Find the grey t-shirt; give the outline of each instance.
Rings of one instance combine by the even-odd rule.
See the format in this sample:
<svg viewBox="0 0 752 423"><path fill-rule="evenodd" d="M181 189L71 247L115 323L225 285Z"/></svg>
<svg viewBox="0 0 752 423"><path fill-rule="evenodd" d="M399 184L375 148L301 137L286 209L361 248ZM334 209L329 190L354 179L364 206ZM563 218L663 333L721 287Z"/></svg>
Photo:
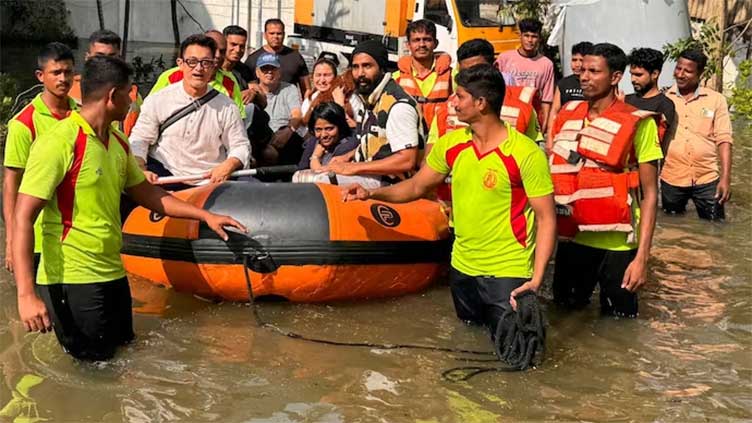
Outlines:
<svg viewBox="0 0 752 423"><path fill-rule="evenodd" d="M270 118L269 127L275 132L281 128L288 125L291 115L292 110L301 108L301 102L300 93L297 87L285 82L281 82L279 86L275 92L271 92L267 94L267 105L265 109Z"/></svg>

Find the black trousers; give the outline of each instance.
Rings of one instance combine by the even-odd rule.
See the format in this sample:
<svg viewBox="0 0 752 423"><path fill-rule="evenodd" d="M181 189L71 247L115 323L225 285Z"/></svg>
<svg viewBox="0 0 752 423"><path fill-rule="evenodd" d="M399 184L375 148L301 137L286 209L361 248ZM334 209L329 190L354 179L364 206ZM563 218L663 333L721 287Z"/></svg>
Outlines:
<svg viewBox="0 0 752 423"><path fill-rule="evenodd" d="M113 357L118 347L128 343L134 339L132 312L132 301L128 281L125 277L118 280L98 283L37 285L37 290L48 311L56 337L66 352L78 359L90 361L108 360Z"/></svg>
<svg viewBox="0 0 752 423"><path fill-rule="evenodd" d="M666 213L675 214L680 214L685 212L687 203L691 199L695 205L696 210L699 218L707 220L725 220L725 214L724 205L719 203L715 197L716 191L719 181L718 180L705 184L686 187L676 187L661 180L661 206Z"/></svg>
<svg viewBox="0 0 752 423"><path fill-rule="evenodd" d="M525 283L529 279L523 278L502 278L490 276L471 276L463 273L452 267L449 276L450 287L457 317L466 322L484 325L494 332L500 318L511 306L509 299L512 291Z"/></svg>

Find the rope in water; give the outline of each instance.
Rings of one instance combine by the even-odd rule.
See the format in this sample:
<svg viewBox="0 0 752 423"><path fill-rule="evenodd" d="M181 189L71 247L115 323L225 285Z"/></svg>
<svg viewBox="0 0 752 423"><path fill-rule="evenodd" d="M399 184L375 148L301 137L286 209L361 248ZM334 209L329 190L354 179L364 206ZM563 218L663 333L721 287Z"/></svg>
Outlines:
<svg viewBox="0 0 752 423"><path fill-rule="evenodd" d="M271 330L276 333L291 338L309 342L327 345L381 349L386 350L409 349L476 355L495 355L506 362L507 366L482 367L478 366L455 367L444 371L441 375L443 379L454 382L465 381L479 374L492 371L507 372L525 370L531 367L538 348L543 346L545 341L545 327L534 293L526 292L517 297L521 308L525 307L528 311L519 314L508 310L500 320L495 333L495 351L482 351L466 349L413 344L386 344L370 342L353 342L337 341L311 337L283 329L265 321L260 316L253 292L250 270L251 260L256 259L255 255L246 254L243 259L245 280L249 299L249 303L256 326ZM498 362L498 359L485 359L455 358L458 360L480 362ZM530 333L536 333L534 337L525 342L525 336ZM535 308L525 306L531 304L530 297L524 294L531 294Z"/></svg>

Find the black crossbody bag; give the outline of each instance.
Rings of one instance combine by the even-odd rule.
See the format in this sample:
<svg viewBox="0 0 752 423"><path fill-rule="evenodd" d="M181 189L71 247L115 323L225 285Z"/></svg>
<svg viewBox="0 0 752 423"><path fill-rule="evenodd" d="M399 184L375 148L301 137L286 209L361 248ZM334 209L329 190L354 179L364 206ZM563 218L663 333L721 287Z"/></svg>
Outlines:
<svg viewBox="0 0 752 423"><path fill-rule="evenodd" d="M216 90L212 89L205 95L185 106L177 110L172 114L163 122L159 125L157 139L160 138L165 130L186 116L200 109L204 105L210 101L220 93Z"/></svg>

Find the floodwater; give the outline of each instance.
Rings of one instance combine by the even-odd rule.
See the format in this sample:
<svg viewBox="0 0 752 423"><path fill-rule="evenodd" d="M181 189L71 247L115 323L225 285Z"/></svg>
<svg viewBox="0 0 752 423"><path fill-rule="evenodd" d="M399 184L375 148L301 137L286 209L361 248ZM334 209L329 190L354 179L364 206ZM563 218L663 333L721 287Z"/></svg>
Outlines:
<svg viewBox="0 0 752 423"><path fill-rule="evenodd" d="M592 421L723 421L752 419L752 187L752 130L747 122L737 122L734 153L733 196L724 225L698 221L693 212L681 217L659 216L647 285L641 293L641 314L636 321L599 317L597 302L581 312L564 313L550 304L550 274L541 293L549 322L547 359L536 369L519 373L486 372L464 381L447 380L441 374L455 367L493 365L464 360L473 356L421 350L394 350L326 345L289 338L255 325L251 310L246 304L214 303L154 286L131 277L137 339L109 363L81 364L62 352L53 334L26 334L17 316L15 289L10 274L0 270L0 422L36 422L474 422L563 420ZM265 301L257 305L262 320L305 336L335 341L428 345L490 351L490 343L484 331L463 325L455 317L447 285L441 282L424 293L395 299L315 305Z"/></svg>

